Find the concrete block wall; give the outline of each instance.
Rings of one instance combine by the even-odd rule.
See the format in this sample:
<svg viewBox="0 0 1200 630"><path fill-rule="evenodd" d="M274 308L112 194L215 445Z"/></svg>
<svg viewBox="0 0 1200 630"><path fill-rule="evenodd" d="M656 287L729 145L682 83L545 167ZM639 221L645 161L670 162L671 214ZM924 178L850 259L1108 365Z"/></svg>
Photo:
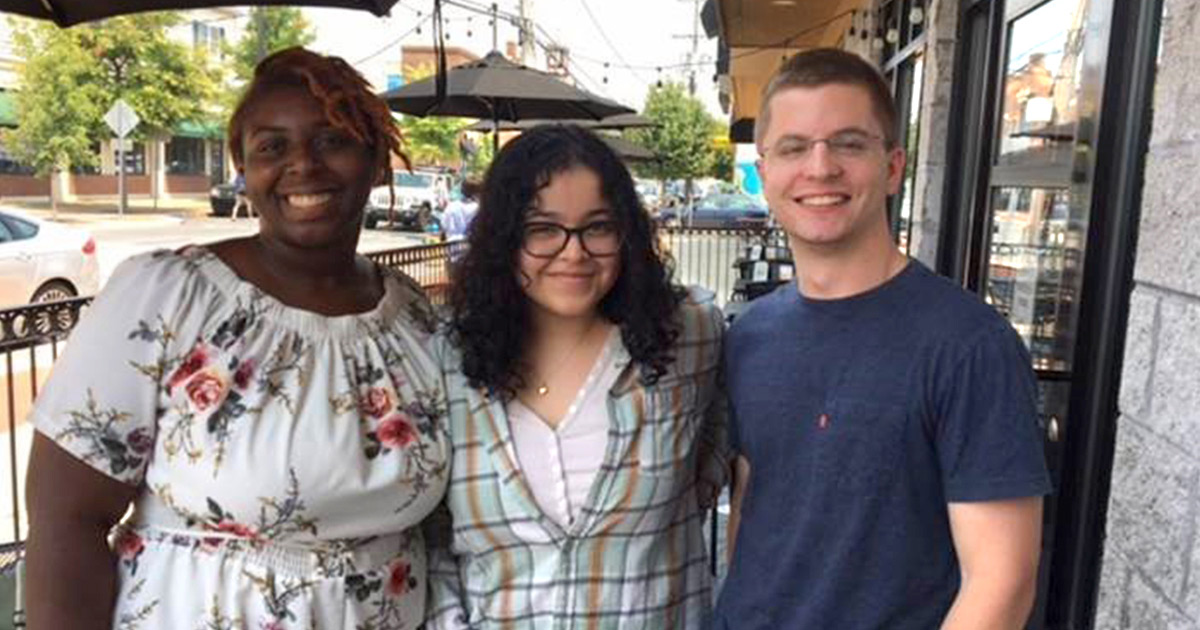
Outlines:
<svg viewBox="0 0 1200 630"><path fill-rule="evenodd" d="M1146 166L1142 213L1120 397L1120 408L1096 628L1104 630L1200 630L1200 349L1200 0L1166 0L1151 146Z"/></svg>

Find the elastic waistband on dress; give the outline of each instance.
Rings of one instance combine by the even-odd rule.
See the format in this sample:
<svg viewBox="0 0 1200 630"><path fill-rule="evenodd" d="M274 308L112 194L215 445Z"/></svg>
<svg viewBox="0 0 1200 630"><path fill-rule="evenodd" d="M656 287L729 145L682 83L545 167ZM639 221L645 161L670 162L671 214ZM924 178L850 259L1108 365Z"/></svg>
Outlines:
<svg viewBox="0 0 1200 630"><path fill-rule="evenodd" d="M199 553L222 554L245 564L296 577L336 577L365 572L382 567L403 553L415 551L410 530L396 534L361 538L306 542L291 541L285 542L256 539L225 532L165 528L150 525L141 525L136 527L126 528L117 533L117 546L120 553L121 539L132 534L151 542L185 547Z"/></svg>

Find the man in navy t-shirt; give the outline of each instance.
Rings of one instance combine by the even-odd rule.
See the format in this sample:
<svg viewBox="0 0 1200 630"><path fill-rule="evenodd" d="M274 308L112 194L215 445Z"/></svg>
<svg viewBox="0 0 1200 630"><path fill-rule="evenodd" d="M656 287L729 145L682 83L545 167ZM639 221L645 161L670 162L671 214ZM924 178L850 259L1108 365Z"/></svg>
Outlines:
<svg viewBox="0 0 1200 630"><path fill-rule="evenodd" d="M1050 491L1037 421L1036 384L1026 349L1006 321L975 297L898 252L889 233L885 199L898 190L906 160L895 136L895 110L887 85L873 67L855 55L836 49L804 51L788 60L766 88L755 131L765 195L775 218L788 236L797 270L796 281L755 302L734 324L726 340L726 376L732 403L731 439L738 454L730 526L732 560L715 615L717 628L744 630L971 630L1023 628L1034 600L1041 534L1042 496Z"/></svg>

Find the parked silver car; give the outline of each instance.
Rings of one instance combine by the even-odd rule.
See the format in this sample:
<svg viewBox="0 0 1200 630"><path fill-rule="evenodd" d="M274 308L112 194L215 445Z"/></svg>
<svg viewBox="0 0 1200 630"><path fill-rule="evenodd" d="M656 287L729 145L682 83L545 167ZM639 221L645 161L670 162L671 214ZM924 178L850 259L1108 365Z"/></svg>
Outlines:
<svg viewBox="0 0 1200 630"><path fill-rule="evenodd" d="M95 294L99 287L99 274L95 239L87 232L13 211L0 211L0 308L8 308L29 303L53 301Z"/></svg>

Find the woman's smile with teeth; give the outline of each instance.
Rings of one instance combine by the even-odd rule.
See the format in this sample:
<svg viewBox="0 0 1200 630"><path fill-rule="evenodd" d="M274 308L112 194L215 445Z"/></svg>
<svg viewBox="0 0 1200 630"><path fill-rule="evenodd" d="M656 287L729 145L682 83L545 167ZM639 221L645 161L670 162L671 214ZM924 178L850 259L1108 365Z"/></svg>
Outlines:
<svg viewBox="0 0 1200 630"><path fill-rule="evenodd" d="M328 193L323 193L319 194L298 194L288 195L286 198L289 205L300 207L310 207L320 205L327 202L332 198L332 194Z"/></svg>

